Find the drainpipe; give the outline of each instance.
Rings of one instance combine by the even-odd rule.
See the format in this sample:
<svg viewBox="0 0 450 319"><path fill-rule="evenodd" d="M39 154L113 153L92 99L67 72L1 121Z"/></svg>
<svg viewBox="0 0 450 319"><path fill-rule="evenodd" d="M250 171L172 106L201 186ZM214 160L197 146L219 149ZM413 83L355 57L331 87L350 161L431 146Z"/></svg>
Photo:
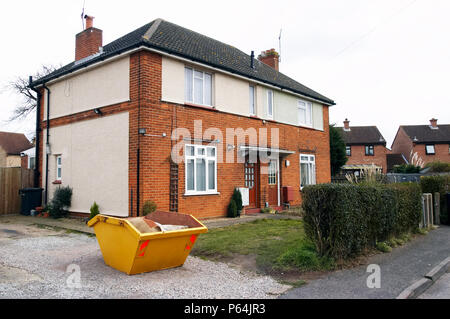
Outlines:
<svg viewBox="0 0 450 319"><path fill-rule="evenodd" d="M45 193L44 204L47 205L48 201L48 161L49 157L48 150L50 146L49 139L50 121L49 117L50 103L50 96L51 92L49 88L43 83L43 88L47 90L47 118L46 125L47 123L46 134L46 146L45 150L46 156L46 168L45 177L46 175L45 182Z"/></svg>
<svg viewBox="0 0 450 319"><path fill-rule="evenodd" d="M139 216L140 204L140 143L141 133L140 135L138 131L138 138L137 157L137 190L136 194L137 198L136 205L136 216ZM141 52L139 52L138 67L138 129L139 131L140 125L140 123L141 99Z"/></svg>
<svg viewBox="0 0 450 319"><path fill-rule="evenodd" d="M36 92L37 96L36 117L36 131L35 144L36 142L35 149L35 159L34 180L34 187L37 188L39 187L39 179L40 175L39 171L40 163L40 155L39 151L40 139L40 134L41 130L40 121L41 99L42 97L40 91L36 90L32 85L32 83L33 79L31 75L29 78L29 88L35 92Z"/></svg>

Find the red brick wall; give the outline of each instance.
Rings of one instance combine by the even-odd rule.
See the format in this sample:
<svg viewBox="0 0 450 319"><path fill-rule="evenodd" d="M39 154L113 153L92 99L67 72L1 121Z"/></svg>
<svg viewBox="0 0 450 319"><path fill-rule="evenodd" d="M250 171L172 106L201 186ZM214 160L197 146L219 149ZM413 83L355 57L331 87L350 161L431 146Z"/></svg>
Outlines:
<svg viewBox="0 0 450 319"><path fill-rule="evenodd" d="M140 189L139 194L141 211L144 201L153 200L160 210L169 211L170 159L172 147L178 141L171 141L172 130L178 127L188 129L194 136L194 120L202 120L203 132L210 127L219 128L223 133L222 143L216 145L223 148L224 159L227 153L226 138L226 128L241 128L245 130L249 128L267 128L269 145L271 128L279 128L279 148L296 152L284 158L280 163L280 186L291 186L295 188L293 205L301 204L299 153L316 154L316 178L318 183L330 183L329 126L328 106L324 106L323 124L325 131L319 131L268 121L264 125L262 120L220 112L213 109L201 108L193 106L165 103L161 102L162 56L146 51L139 51L130 56L130 102L109 106L102 108L103 116L128 111L129 116L129 208L133 207L132 215L136 215L137 201L137 172L138 162L137 150L140 149ZM218 163L217 176L219 195L185 196L185 170L183 162L179 166L178 212L188 213L200 218L224 217L233 191L235 187L244 187L244 163L237 163L235 148L234 152L235 164ZM52 120L51 127L99 117L92 110ZM267 174L261 174L260 205L264 208L264 203L268 201L267 188L268 181ZM138 136L138 128L145 128L147 134L156 136ZM290 167L285 167L285 160L290 160ZM168 137L161 137L164 132Z"/></svg>
<svg viewBox="0 0 450 319"><path fill-rule="evenodd" d="M348 160L346 165L369 164L374 164L383 168L383 172L386 173L387 171L386 155L390 152L385 146L381 145L374 145L374 156L365 156L365 145L351 145L351 156L347 156Z"/></svg>
<svg viewBox="0 0 450 319"><path fill-rule="evenodd" d="M411 139L409 137L405 132L401 126L399 129L392 145L392 153L397 154L403 154L403 155L409 162L410 158L411 150L412 150L413 146Z"/></svg>
<svg viewBox="0 0 450 319"><path fill-rule="evenodd" d="M28 169L28 155L25 155L21 157L21 168Z"/></svg>
<svg viewBox="0 0 450 319"><path fill-rule="evenodd" d="M449 144L435 144L435 155L427 155L425 149L426 145L424 144L414 144L413 148L413 152L416 153L417 151L418 156L423 160L425 164L436 161L445 162L446 162L450 163L450 161Z"/></svg>
<svg viewBox="0 0 450 319"><path fill-rule="evenodd" d="M90 28L83 31L76 35L76 45L75 60L77 61L96 53L99 52L99 47L103 46L102 45L102 30L95 28Z"/></svg>

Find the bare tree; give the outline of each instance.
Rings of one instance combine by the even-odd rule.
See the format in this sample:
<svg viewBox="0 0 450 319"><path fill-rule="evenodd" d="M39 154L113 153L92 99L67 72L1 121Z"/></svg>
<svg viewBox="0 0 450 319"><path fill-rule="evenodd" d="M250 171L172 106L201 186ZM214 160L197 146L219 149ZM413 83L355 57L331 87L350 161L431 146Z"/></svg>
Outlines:
<svg viewBox="0 0 450 319"><path fill-rule="evenodd" d="M29 77L17 77L16 79L10 82L6 85L5 90L11 91L21 97L21 101L15 108L12 115L9 119L8 122L26 118L29 114L35 111L37 104L37 98L36 94L29 86ZM60 67L51 65L49 66L43 65L33 76L33 80L36 80L45 76L51 73Z"/></svg>

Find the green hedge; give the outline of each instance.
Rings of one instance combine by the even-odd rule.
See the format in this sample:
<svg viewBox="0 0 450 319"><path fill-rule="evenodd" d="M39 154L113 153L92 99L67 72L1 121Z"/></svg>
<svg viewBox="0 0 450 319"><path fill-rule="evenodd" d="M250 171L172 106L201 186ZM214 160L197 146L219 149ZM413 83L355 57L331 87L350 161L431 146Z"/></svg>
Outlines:
<svg viewBox="0 0 450 319"><path fill-rule="evenodd" d="M384 241L392 237L403 233L417 230L420 221L421 207L421 196L420 187L416 184L388 185L376 184L372 185L360 184L323 184L305 187L303 191L303 203L305 232L309 239L314 243L319 254L341 259L356 256L369 247L375 247L377 242Z"/></svg>
<svg viewBox="0 0 450 319"><path fill-rule="evenodd" d="M448 220L447 210L446 193L450 191L450 175L437 175L435 176L421 176L420 183L421 189L423 193L429 193L433 194L433 202L434 200L435 193L440 193L440 210L441 214L440 215L441 223L446 224L450 224L450 220Z"/></svg>

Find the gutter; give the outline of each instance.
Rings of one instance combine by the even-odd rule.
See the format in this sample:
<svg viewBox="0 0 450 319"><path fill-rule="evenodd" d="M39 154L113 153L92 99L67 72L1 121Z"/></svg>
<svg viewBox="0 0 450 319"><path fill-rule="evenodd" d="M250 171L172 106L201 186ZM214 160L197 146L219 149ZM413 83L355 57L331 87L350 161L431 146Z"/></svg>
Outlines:
<svg viewBox="0 0 450 319"><path fill-rule="evenodd" d="M329 106L335 106L335 102L328 102L302 94L293 91L285 87L277 86L261 80L255 79L249 76L239 74L235 71L228 68L218 68L190 58L186 58L173 51L169 53L152 47L144 42L141 42L135 45L127 47L112 54L106 54L105 56L94 59L91 61L98 61L91 64L82 65L82 64L74 69L68 70L62 73L54 79L48 80L46 84L50 84L59 80L69 75L74 75L96 67L106 62L110 62L140 50L146 50L152 52L178 60L186 62L206 68L225 74L259 84L284 92ZM38 81L34 85L38 87L44 84Z"/></svg>

